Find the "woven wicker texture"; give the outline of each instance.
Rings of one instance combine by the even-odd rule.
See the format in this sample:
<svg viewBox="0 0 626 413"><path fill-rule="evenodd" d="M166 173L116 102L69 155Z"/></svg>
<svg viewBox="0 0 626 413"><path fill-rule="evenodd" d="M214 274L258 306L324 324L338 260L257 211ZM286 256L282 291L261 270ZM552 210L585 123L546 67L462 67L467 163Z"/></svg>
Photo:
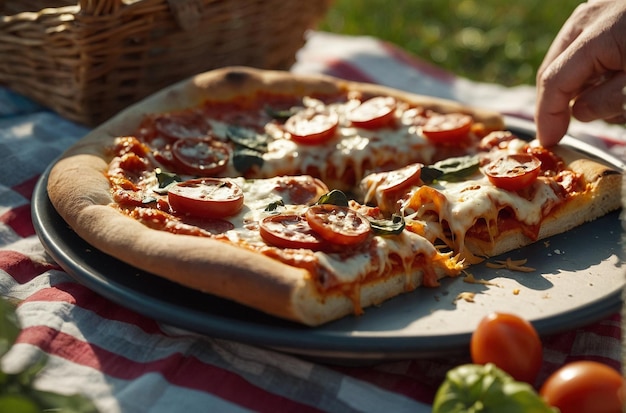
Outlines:
<svg viewBox="0 0 626 413"><path fill-rule="evenodd" d="M313 28L325 14L332 0L88 0L68 1L0 0L0 83L41 103L69 119L92 126L102 122L120 110L155 91L184 78L214 68L232 65L243 65L271 69L287 69L294 61L296 52L303 44L306 30Z"/></svg>

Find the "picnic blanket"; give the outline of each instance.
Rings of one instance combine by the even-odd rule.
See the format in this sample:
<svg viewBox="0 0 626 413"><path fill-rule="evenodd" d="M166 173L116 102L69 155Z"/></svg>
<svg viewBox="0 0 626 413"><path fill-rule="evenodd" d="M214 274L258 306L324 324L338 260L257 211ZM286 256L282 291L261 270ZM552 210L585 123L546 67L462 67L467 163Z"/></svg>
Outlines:
<svg viewBox="0 0 626 413"><path fill-rule="evenodd" d="M314 411L343 412L428 412L436 390L448 369L469 359L461 354L458 358L420 358L353 365L326 363L245 343L197 334L162 324L148 315L130 310L99 295L73 279L47 254L34 230L31 215L31 199L36 183L49 164L89 129L66 120L26 98L0 87L0 295L19 304L17 312L23 330L14 346L1 361L3 371L17 372L46 355L48 362L35 381L37 388L64 394L84 393L102 412L126 412L221 411L301 412ZM498 110L510 116L532 119L536 91L530 86L509 87L467 80L430 64L391 44L372 37L345 36L313 31L291 70L295 73L324 73L347 79L383 84L412 92L431 95ZM580 359L597 360L619 369L621 365L621 316L615 313L586 326L544 338L544 362L539 381L565 362ZM626 134L622 126L609 126L599 122L585 124L574 122L570 130L573 135L621 158L626 156Z"/></svg>

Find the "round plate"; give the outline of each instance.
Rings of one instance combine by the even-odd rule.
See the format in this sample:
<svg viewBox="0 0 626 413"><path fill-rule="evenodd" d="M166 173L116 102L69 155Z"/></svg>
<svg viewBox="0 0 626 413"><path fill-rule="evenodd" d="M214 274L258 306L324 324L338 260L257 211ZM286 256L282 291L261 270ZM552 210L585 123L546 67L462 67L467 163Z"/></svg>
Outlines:
<svg viewBox="0 0 626 413"><path fill-rule="evenodd" d="M621 265L621 228L618 211L567 232L489 260L528 259L527 265L537 270L530 273L513 272L503 269L490 269L483 264L472 266L469 270L480 283L467 283L462 278L444 279L438 288L421 288L390 300L378 307L366 309L365 315L357 317L350 316L317 328L310 328L275 318L226 300L186 288L128 265L93 248L74 233L57 213L49 200L46 189L49 168L41 178L33 193L32 210L34 226L46 250L75 279L112 301L167 324L209 336L239 341L301 355L343 362L441 356L466 352L471 334L481 318L491 311L506 311L522 315L533 323L540 334L551 334L582 326L612 314L620 308L624 277ZM563 142L590 155L604 158L618 168L625 168L621 161L570 137ZM510 129L519 135L532 136L532 125L522 121L508 120ZM473 302L458 298L461 293L473 293Z"/></svg>

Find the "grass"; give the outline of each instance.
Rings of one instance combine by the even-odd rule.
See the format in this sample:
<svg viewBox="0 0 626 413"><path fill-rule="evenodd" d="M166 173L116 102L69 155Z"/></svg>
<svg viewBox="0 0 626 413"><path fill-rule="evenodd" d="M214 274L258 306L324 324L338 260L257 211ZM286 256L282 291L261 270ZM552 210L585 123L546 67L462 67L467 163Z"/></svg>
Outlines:
<svg viewBox="0 0 626 413"><path fill-rule="evenodd" d="M334 5L320 26L320 30L352 35L370 35L394 43L417 56L469 79L502 84L509 86L535 83L535 73L551 43L562 25L581 0L560 0L556 2L541 0L506 1L500 0L403 0L398 1L380 0L335 0Z"/></svg>

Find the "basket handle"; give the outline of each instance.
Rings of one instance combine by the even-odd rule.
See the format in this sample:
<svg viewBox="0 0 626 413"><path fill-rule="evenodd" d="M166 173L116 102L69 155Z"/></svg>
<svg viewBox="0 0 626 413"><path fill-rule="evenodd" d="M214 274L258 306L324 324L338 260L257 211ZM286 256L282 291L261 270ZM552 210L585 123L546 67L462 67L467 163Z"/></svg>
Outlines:
<svg viewBox="0 0 626 413"><path fill-rule="evenodd" d="M196 28L199 23L203 7L202 0L165 0L169 7L175 20L183 30L190 30ZM77 0L83 14L94 16L110 15L115 13L124 6L123 0Z"/></svg>

